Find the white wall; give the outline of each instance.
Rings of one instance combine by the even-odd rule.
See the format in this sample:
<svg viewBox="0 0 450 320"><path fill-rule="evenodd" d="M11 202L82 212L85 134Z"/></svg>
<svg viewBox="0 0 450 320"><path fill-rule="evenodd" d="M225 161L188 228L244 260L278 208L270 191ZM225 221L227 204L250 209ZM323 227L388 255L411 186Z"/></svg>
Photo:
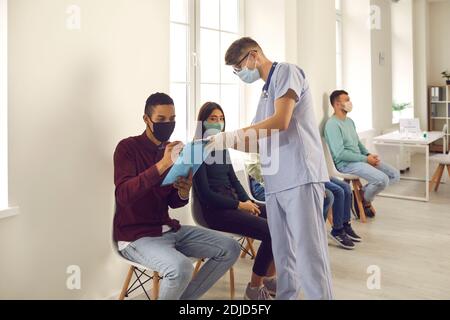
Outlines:
<svg viewBox="0 0 450 320"><path fill-rule="evenodd" d="M276 0L245 0L246 21L245 26L245 35L253 37L260 43L269 59L276 61L284 61L297 64L304 69L311 87L316 110L317 121L321 126L332 112L328 99L330 93L336 88L336 65L335 4L334 0L286 0L282 1ZM261 92L262 82L246 87L247 122L252 121Z"/></svg>
<svg viewBox="0 0 450 320"><path fill-rule="evenodd" d="M92 299L109 297L120 288L125 275L125 266L116 262L111 256L110 241L113 201L113 177L112 154L119 139L144 132L142 117L145 100L153 91L168 91L169 83L169 0L78 0L82 15L82 30L70 31L65 28L66 7L74 2L66 0L9 0L9 46L10 200L12 205L20 206L21 216L0 220L0 299L48 298L69 299ZM66 289L66 268L70 265L79 265L82 271L82 291L70 291Z"/></svg>
<svg viewBox="0 0 450 320"><path fill-rule="evenodd" d="M298 49L297 56L299 66L304 69L311 88L314 103L316 111L316 117L322 131L325 123L332 111L329 101L329 96L336 86L336 13L334 0L297 0L298 30L298 41L297 45Z"/></svg>
<svg viewBox="0 0 450 320"><path fill-rule="evenodd" d="M426 0L414 0L413 5L413 18L414 70L414 84L415 116L421 120L422 128L428 128L427 94L428 86L445 84L445 80L441 77L440 73L446 69L450 69L450 45L446 33L449 28L450 22L450 0L444 0L428 1Z"/></svg>
<svg viewBox="0 0 450 320"><path fill-rule="evenodd" d="M298 21L301 21L298 18L298 9L297 0L285 0L285 9L286 13L285 22L285 29L286 37L285 50L286 62L293 63L297 63L298 59L298 46L299 26Z"/></svg>
<svg viewBox="0 0 450 320"><path fill-rule="evenodd" d="M373 128L377 130L383 130L392 127L392 72L391 23L391 0L371 0L371 6L378 6L381 10L381 29L372 28L371 35L372 78L372 104L373 110L372 114L373 122ZM384 61L380 61L380 54L384 56Z"/></svg>
<svg viewBox="0 0 450 320"><path fill-rule="evenodd" d="M7 11L7 1L3 0L0 0L0 67L1 65L0 74L0 216L2 210L8 207L8 183L7 178L8 174L7 165L7 133L7 74L8 73L7 66Z"/></svg>
<svg viewBox="0 0 450 320"><path fill-rule="evenodd" d="M392 4L391 20L392 24L392 73L393 95L393 100L400 103L406 103L408 102L414 104L414 72L413 49L413 26L412 13L413 0L404 0Z"/></svg>
<svg viewBox="0 0 450 320"><path fill-rule="evenodd" d="M428 128L427 119L427 89L428 81L429 59L429 28L428 7L427 0L415 0L413 3L413 35L414 57L414 90L415 112L415 117L420 119L422 128Z"/></svg>
<svg viewBox="0 0 450 320"><path fill-rule="evenodd" d="M369 130L373 128L373 124L372 119L366 115L372 113L372 67L371 34L368 22L370 5L370 0L342 0L343 18L343 75L344 89L348 91L355 107L355 111L351 115L359 131Z"/></svg>
<svg viewBox="0 0 450 320"><path fill-rule="evenodd" d="M448 34L450 27L450 0L443 0L445 1L431 2L429 5L430 23L429 27L430 47L429 83L429 85L445 85L445 80L440 73L446 70L450 71L450 42Z"/></svg>
<svg viewBox="0 0 450 320"><path fill-rule="evenodd" d="M273 61L284 62L286 55L286 26L284 22L286 17L285 2L278 0L245 0L245 25L244 29L245 35L251 37L260 44L266 56ZM246 117L247 125L251 123L255 115L262 88L264 84L261 80L256 83L251 85L245 85L245 97Z"/></svg>

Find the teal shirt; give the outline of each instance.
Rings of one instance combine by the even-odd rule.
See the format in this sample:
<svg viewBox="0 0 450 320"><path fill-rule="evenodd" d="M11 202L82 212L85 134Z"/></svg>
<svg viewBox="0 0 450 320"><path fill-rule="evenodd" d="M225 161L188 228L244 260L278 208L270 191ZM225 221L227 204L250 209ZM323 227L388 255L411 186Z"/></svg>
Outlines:
<svg viewBox="0 0 450 320"><path fill-rule="evenodd" d="M345 120L341 120L334 116L329 119L325 127L325 138L331 152L333 159L338 170L353 162L367 162L367 158L369 154L368 150L365 147L360 141L353 120L347 117Z"/></svg>

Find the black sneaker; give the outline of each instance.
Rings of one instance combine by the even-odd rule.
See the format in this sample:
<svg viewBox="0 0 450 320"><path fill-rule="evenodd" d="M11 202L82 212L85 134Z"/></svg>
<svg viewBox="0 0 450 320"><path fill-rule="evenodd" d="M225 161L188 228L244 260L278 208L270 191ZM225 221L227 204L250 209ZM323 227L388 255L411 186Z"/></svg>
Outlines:
<svg viewBox="0 0 450 320"><path fill-rule="evenodd" d="M375 214L373 212L370 207L365 207L364 209L366 216L366 217L371 218L375 218Z"/></svg>
<svg viewBox="0 0 450 320"><path fill-rule="evenodd" d="M349 238L345 232L346 231L342 231L338 233L333 230L329 234L330 238L334 240L336 244L345 249L349 250L353 250L355 249L355 245L353 241Z"/></svg>
<svg viewBox="0 0 450 320"><path fill-rule="evenodd" d="M356 234L354 230L353 230L351 225L346 225L345 227L344 225L344 230L347 235L353 242L357 242L358 243L362 242L362 238Z"/></svg>
<svg viewBox="0 0 450 320"><path fill-rule="evenodd" d="M360 219L360 212L358 204L356 197L353 197L353 206L352 210L356 219ZM367 218L375 218L375 214L372 211L370 207L365 207L363 203L363 205L365 214Z"/></svg>

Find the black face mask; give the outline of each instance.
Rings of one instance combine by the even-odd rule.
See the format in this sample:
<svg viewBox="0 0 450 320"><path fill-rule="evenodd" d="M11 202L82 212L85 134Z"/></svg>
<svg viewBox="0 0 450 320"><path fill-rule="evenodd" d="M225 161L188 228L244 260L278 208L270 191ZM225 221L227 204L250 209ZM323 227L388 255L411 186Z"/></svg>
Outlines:
<svg viewBox="0 0 450 320"><path fill-rule="evenodd" d="M153 132L152 132L155 138L159 141L163 143L168 142L173 133L175 129L176 121L170 122L157 123L153 122L150 118L150 122L152 122L153 126Z"/></svg>

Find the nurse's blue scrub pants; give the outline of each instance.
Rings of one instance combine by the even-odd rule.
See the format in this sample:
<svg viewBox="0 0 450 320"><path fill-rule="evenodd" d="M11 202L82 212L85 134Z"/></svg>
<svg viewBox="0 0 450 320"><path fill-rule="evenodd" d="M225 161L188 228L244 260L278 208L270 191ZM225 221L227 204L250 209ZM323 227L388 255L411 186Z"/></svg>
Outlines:
<svg viewBox="0 0 450 320"><path fill-rule="evenodd" d="M266 202L269 226L272 237L272 246L277 274L277 300L297 300L302 289L306 299L317 300L333 300L331 273L330 268L326 227L323 217L323 208L325 189L323 182L315 184L309 184L285 191L267 195Z"/></svg>

